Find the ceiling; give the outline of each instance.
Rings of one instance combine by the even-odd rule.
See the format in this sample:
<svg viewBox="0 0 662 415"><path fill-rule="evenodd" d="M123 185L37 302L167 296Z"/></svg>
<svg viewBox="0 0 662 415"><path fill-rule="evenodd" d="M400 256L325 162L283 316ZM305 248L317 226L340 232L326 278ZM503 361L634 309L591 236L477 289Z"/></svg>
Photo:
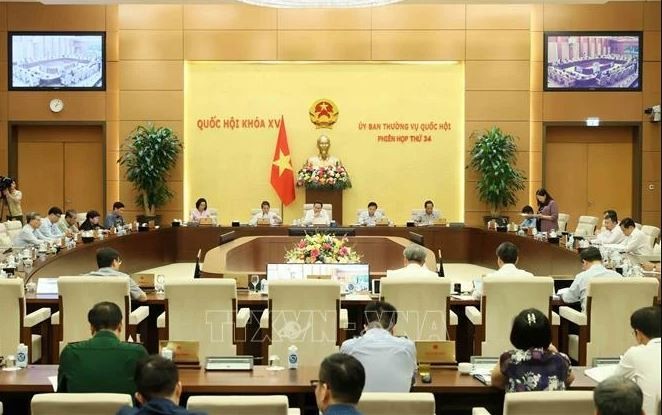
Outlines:
<svg viewBox="0 0 662 415"><path fill-rule="evenodd" d="M10 2L36 2L46 4L144 4L244 4L237 0L13 0ZM608 1L598 0L403 0L400 4L481 4L584 4L588 3L599 4L605 3ZM619 2L632 1L643 1L641 0L619 0ZM655 1L659 2L661 0L642 0L645 1ZM9 2L1 0L0 2Z"/></svg>

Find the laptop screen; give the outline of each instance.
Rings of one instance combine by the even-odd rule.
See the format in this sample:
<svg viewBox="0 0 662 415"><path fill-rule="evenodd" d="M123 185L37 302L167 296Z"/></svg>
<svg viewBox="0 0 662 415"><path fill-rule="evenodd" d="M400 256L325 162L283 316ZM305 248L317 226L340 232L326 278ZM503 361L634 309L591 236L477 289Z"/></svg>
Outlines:
<svg viewBox="0 0 662 415"><path fill-rule="evenodd" d="M37 284L36 293L44 295L48 294L57 295L58 293L58 283L57 285L58 278L46 278L42 277L37 280Z"/></svg>
<svg viewBox="0 0 662 415"><path fill-rule="evenodd" d="M283 263L279 264L267 264L267 280L271 281L278 280L300 280L315 276L330 276L330 279L340 282L344 286L350 283L354 285L354 291L369 291L370 287L369 268L369 264L341 264L337 263L331 264L294 264Z"/></svg>

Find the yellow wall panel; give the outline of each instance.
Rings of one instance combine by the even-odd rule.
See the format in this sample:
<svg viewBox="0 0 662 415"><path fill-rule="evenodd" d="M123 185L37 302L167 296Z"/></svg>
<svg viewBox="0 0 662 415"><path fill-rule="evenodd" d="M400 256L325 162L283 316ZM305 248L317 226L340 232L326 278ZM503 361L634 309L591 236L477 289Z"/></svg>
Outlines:
<svg viewBox="0 0 662 415"><path fill-rule="evenodd" d="M119 182L114 180L106 180L105 184L106 192L106 201L112 201L121 200L120 196L119 195ZM123 203L127 204L126 202ZM127 217L129 216L124 216Z"/></svg>
<svg viewBox="0 0 662 415"><path fill-rule="evenodd" d="M604 121L640 121L642 117L642 94L633 92L544 92L543 97L543 116L545 121L583 121L588 117L599 117Z"/></svg>
<svg viewBox="0 0 662 415"><path fill-rule="evenodd" d="M523 172L524 176L528 178L530 174L529 172L530 164L529 157L530 153L528 151L524 152L517 152L517 158L516 162L514 166L519 169ZM480 180L480 175L476 171L471 168L468 168L465 173L465 182L474 182ZM471 159L470 152L466 152L465 156L466 164L469 165Z"/></svg>
<svg viewBox="0 0 662 415"><path fill-rule="evenodd" d="M465 27L465 4L401 4L396 5L372 8L372 26L373 30L432 30L436 29L457 30L463 30Z"/></svg>
<svg viewBox="0 0 662 415"><path fill-rule="evenodd" d="M531 62L530 69L530 91L543 91L543 79L544 71L542 62Z"/></svg>
<svg viewBox="0 0 662 415"><path fill-rule="evenodd" d="M280 31L278 41L278 60L371 60L371 40L369 31Z"/></svg>
<svg viewBox="0 0 662 415"><path fill-rule="evenodd" d="M530 32L523 30L493 30L489 31L481 30L466 30L466 60L528 60L530 56Z"/></svg>
<svg viewBox="0 0 662 415"><path fill-rule="evenodd" d="M0 31L6 31L7 29L7 4L5 3L0 3Z"/></svg>
<svg viewBox="0 0 662 415"><path fill-rule="evenodd" d="M642 211L660 211L660 182L644 182L642 190ZM652 191L648 188L649 184L655 187Z"/></svg>
<svg viewBox="0 0 662 415"><path fill-rule="evenodd" d="M119 151L106 151L106 178L111 180L115 180L119 179L119 165L117 161L119 157Z"/></svg>
<svg viewBox="0 0 662 415"><path fill-rule="evenodd" d="M542 180L542 152L529 152L529 159L530 165L529 170L529 174L528 178L531 184L543 181Z"/></svg>
<svg viewBox="0 0 662 415"><path fill-rule="evenodd" d="M120 60L173 60L182 59L183 55L183 35L181 31L160 31L138 30L124 30L119 32L119 52Z"/></svg>
<svg viewBox="0 0 662 415"><path fill-rule="evenodd" d="M106 133L106 141L105 145L106 147L106 151L119 151L119 121L106 121L106 127L105 125Z"/></svg>
<svg viewBox="0 0 662 415"><path fill-rule="evenodd" d="M8 115L8 92L0 92L0 120L6 120Z"/></svg>
<svg viewBox="0 0 662 415"><path fill-rule="evenodd" d="M372 31L372 59L377 60L465 60L465 31L453 30L427 31L413 31L405 30L383 31Z"/></svg>
<svg viewBox="0 0 662 415"><path fill-rule="evenodd" d="M643 88L644 92L660 92L661 88L661 82L660 78L661 70L661 64L658 60L658 62L644 62L643 67Z"/></svg>
<svg viewBox="0 0 662 415"><path fill-rule="evenodd" d="M106 60L110 62L115 62L119 60L119 32L115 31L107 31L106 34Z"/></svg>
<svg viewBox="0 0 662 415"><path fill-rule="evenodd" d="M512 5L498 4L467 4L466 9L466 26L467 30L478 29L525 30L530 28L532 6L525 4Z"/></svg>
<svg viewBox="0 0 662 415"><path fill-rule="evenodd" d="M540 32L544 30L544 4L530 4L531 10L531 15L530 30Z"/></svg>
<svg viewBox="0 0 662 415"><path fill-rule="evenodd" d="M644 182L655 181L659 182L660 180L661 163L660 162L660 151L652 152L648 151L644 151L642 154L642 181Z"/></svg>
<svg viewBox="0 0 662 415"><path fill-rule="evenodd" d="M183 15L183 22L184 30L275 30L278 28L277 23L277 9L267 7L263 7L235 4L192 4L184 6Z"/></svg>
<svg viewBox="0 0 662 415"><path fill-rule="evenodd" d="M492 120L515 121L529 121L529 91L467 91L465 95L465 116L467 121L488 121Z"/></svg>
<svg viewBox="0 0 662 415"><path fill-rule="evenodd" d="M643 23L643 3L631 2L610 2L603 4L545 4L544 15L544 27L545 31L564 30L641 30Z"/></svg>
<svg viewBox="0 0 662 415"><path fill-rule="evenodd" d="M0 120L0 150L6 151L8 147L8 123L6 120L2 120L1 122Z"/></svg>
<svg viewBox="0 0 662 415"><path fill-rule="evenodd" d="M660 1L648 1L644 3L644 22L643 26L644 30L661 30L661 12Z"/></svg>
<svg viewBox="0 0 662 415"><path fill-rule="evenodd" d="M538 122L543 120L543 92L533 91L530 94L531 111L530 112L530 120Z"/></svg>
<svg viewBox="0 0 662 415"><path fill-rule="evenodd" d="M64 94L60 91L37 92L33 91L27 92L9 91L8 96L8 113L9 119L17 121L31 120L36 121L100 121L105 119L105 92L69 92ZM54 98L61 98L64 103L64 109L59 113L52 113L49 108L49 101Z"/></svg>
<svg viewBox="0 0 662 415"><path fill-rule="evenodd" d="M530 122L530 145L529 150L532 152L542 152L542 140L543 122Z"/></svg>
<svg viewBox="0 0 662 415"><path fill-rule="evenodd" d="M371 23L371 8L326 9L307 9L278 9L278 30L363 30L370 29Z"/></svg>
<svg viewBox="0 0 662 415"><path fill-rule="evenodd" d="M112 91L117 91L119 88L119 62L106 62L106 86L107 90Z"/></svg>
<svg viewBox="0 0 662 415"><path fill-rule="evenodd" d="M661 218L660 211L646 211L642 212L642 224L650 225L652 226L661 227Z"/></svg>
<svg viewBox="0 0 662 415"><path fill-rule="evenodd" d="M643 151L660 151L661 147L661 131L662 129L660 123L653 123L644 121L642 125L642 138L643 143L642 147Z"/></svg>
<svg viewBox="0 0 662 415"><path fill-rule="evenodd" d="M529 122L523 121L485 121L479 122L475 121L465 122L465 134L467 138L465 146L468 151L475 141L471 136L476 132L481 132L496 126L500 128L505 132L517 137L516 144L517 142L518 151L524 152L529 150L529 139L530 133Z"/></svg>
<svg viewBox="0 0 662 415"><path fill-rule="evenodd" d="M8 52L7 48L8 42L8 36L7 32L3 31L1 32L0 33L0 62L6 62L8 59Z"/></svg>
<svg viewBox="0 0 662 415"><path fill-rule="evenodd" d="M106 19L105 6L101 5L52 5L48 6L37 3L9 3L7 6L7 12L8 30L14 30L18 31L25 30L81 30L102 31L106 29Z"/></svg>
<svg viewBox="0 0 662 415"><path fill-rule="evenodd" d="M278 33L274 31L187 31L184 35L184 60L277 60Z"/></svg>
<svg viewBox="0 0 662 415"><path fill-rule="evenodd" d="M8 64L5 62L0 62L0 91L7 91L8 89Z"/></svg>
<svg viewBox="0 0 662 415"><path fill-rule="evenodd" d="M530 70L529 61L465 61L465 90L529 90L530 86L529 78Z"/></svg>
<svg viewBox="0 0 662 415"><path fill-rule="evenodd" d="M119 30L176 30L182 28L182 5L149 4L122 4L118 6Z"/></svg>
<svg viewBox="0 0 662 415"><path fill-rule="evenodd" d="M644 53L643 57L645 61L660 61L661 51L661 31L645 31L644 34Z"/></svg>
<svg viewBox="0 0 662 415"><path fill-rule="evenodd" d="M141 120L121 120L118 124L118 144L121 145L135 128L139 125L146 125L149 121L158 127L169 127L173 130L180 140L183 140L183 121L179 120L168 120L146 119Z"/></svg>
<svg viewBox="0 0 662 415"><path fill-rule="evenodd" d="M120 120L138 120L149 119L172 120L179 120L183 119L183 91L120 91Z"/></svg>
<svg viewBox="0 0 662 415"><path fill-rule="evenodd" d="M530 60L537 62L543 62L544 58L544 36L543 32L531 32L530 39L530 47L531 53Z"/></svg>
<svg viewBox="0 0 662 415"><path fill-rule="evenodd" d="M124 61L119 63L120 83L120 89L125 90L183 90L184 84L183 61Z"/></svg>
<svg viewBox="0 0 662 415"><path fill-rule="evenodd" d="M106 31L119 31L119 14L117 5L107 5L105 13L106 17Z"/></svg>
<svg viewBox="0 0 662 415"><path fill-rule="evenodd" d="M119 91L107 91L106 96L106 111L105 115L107 120L119 120Z"/></svg>

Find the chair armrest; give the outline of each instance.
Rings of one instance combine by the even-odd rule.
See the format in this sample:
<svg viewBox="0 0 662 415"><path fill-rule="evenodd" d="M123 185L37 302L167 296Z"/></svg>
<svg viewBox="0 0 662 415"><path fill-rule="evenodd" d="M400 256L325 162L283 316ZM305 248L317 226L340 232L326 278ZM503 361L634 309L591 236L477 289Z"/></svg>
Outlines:
<svg viewBox="0 0 662 415"><path fill-rule="evenodd" d="M260 318L260 325L259 325L261 329L268 329L269 327L269 311L270 310L266 309L262 312L262 314Z"/></svg>
<svg viewBox="0 0 662 415"><path fill-rule="evenodd" d="M458 324L458 317L456 313L451 310L449 310L449 325L453 326L457 326Z"/></svg>
<svg viewBox="0 0 662 415"><path fill-rule="evenodd" d="M140 306L130 313L129 318L129 324L132 325L137 325L139 324L148 317L149 313L149 307L147 306Z"/></svg>
<svg viewBox="0 0 662 415"><path fill-rule="evenodd" d="M54 313L51 316L51 325L59 325L60 323L60 315L59 311Z"/></svg>
<svg viewBox="0 0 662 415"><path fill-rule="evenodd" d="M348 313L347 309L340 309L339 324L339 328L342 329L348 329Z"/></svg>
<svg viewBox="0 0 662 415"><path fill-rule="evenodd" d="M559 313L561 317L577 325L582 326L587 325L587 317L585 314L566 306L561 306L559 309Z"/></svg>
<svg viewBox="0 0 662 415"><path fill-rule="evenodd" d="M300 415L300 409L296 408L288 408L287 415Z"/></svg>
<svg viewBox="0 0 662 415"><path fill-rule="evenodd" d="M250 309L248 308L242 308L237 312L236 323L236 327L239 328L246 328L247 325L250 318Z"/></svg>
<svg viewBox="0 0 662 415"><path fill-rule="evenodd" d="M489 411L486 409L482 407L475 407L473 408L472 409L472 415L490 415Z"/></svg>
<svg viewBox="0 0 662 415"><path fill-rule="evenodd" d="M164 310L157 318L157 328L166 328L166 313Z"/></svg>
<svg viewBox="0 0 662 415"><path fill-rule="evenodd" d="M556 326L560 325L560 316L556 312L552 312L552 320L551 322L552 326Z"/></svg>
<svg viewBox="0 0 662 415"><path fill-rule="evenodd" d="M482 325L482 315L480 311L474 306L468 306L466 307L465 308L465 314L466 316L472 324L476 326L478 325Z"/></svg>
<svg viewBox="0 0 662 415"><path fill-rule="evenodd" d="M47 320L51 317L51 310L48 308L41 308L25 316L24 321L24 327L33 327Z"/></svg>

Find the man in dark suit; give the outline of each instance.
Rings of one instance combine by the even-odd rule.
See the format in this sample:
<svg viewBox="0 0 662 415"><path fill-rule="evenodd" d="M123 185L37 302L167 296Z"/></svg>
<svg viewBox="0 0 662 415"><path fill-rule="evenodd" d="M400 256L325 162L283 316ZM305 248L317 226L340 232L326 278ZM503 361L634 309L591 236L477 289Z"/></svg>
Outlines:
<svg viewBox="0 0 662 415"><path fill-rule="evenodd" d="M133 395L136 389L134 375L137 362L148 355L143 345L124 342L120 340L122 332L122 314L120 309L116 304L109 302L102 302L95 305L88 313L88 319L93 337L89 340L68 344L61 353L58 374L58 392L89 393L121 393Z"/></svg>
<svg viewBox="0 0 662 415"><path fill-rule="evenodd" d="M322 361L319 372L319 380L312 381L315 385L315 393L317 405L320 411L325 415L361 415L356 406L360 399L365 383L365 372L361 363L355 358L349 355L337 353L327 357Z"/></svg>

